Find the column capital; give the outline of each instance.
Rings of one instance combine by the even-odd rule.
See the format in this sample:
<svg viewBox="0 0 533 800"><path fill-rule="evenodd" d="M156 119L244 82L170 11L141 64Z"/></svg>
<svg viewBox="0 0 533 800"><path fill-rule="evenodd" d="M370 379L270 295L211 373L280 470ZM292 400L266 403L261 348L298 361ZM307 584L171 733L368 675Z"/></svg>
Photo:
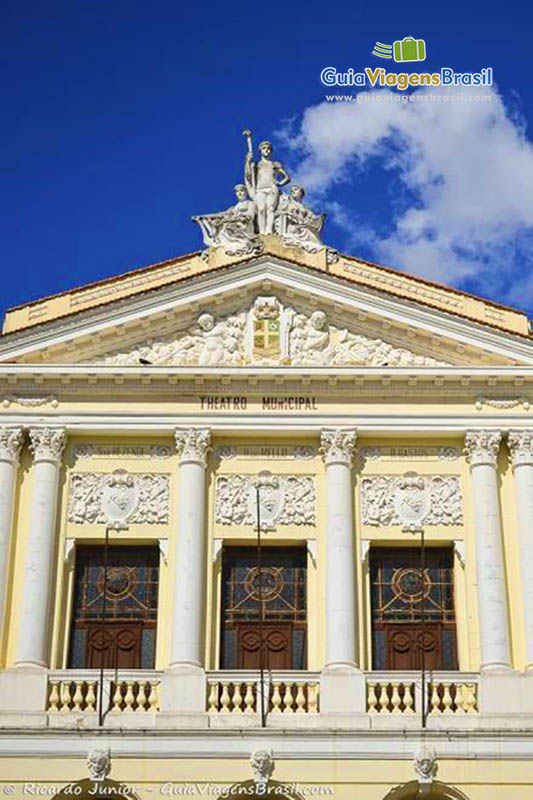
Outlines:
<svg viewBox="0 0 533 800"><path fill-rule="evenodd" d="M18 466L20 455L23 439L23 431L21 427L2 426L0 429L0 461L6 461Z"/></svg>
<svg viewBox="0 0 533 800"><path fill-rule="evenodd" d="M35 462L42 461L60 462L67 439L66 431L63 427L40 427L30 428L29 432L30 442L30 448L33 453Z"/></svg>
<svg viewBox="0 0 533 800"><path fill-rule="evenodd" d="M323 428L320 433L320 452L323 460L326 466L337 463L343 464L351 468L357 435L357 430L354 428L342 428Z"/></svg>
<svg viewBox="0 0 533 800"><path fill-rule="evenodd" d="M511 456L513 467L524 465L528 465L533 466L533 429L526 430L510 431L508 437L508 445Z"/></svg>
<svg viewBox="0 0 533 800"><path fill-rule="evenodd" d="M465 447L464 452L471 467L481 465L485 465L496 466L498 454L503 434L501 430L474 429L466 431L465 438Z"/></svg>
<svg viewBox="0 0 533 800"><path fill-rule="evenodd" d="M180 463L196 462L205 468L207 455L210 450L210 444L211 436L209 428L175 428L175 440L178 453L180 457Z"/></svg>

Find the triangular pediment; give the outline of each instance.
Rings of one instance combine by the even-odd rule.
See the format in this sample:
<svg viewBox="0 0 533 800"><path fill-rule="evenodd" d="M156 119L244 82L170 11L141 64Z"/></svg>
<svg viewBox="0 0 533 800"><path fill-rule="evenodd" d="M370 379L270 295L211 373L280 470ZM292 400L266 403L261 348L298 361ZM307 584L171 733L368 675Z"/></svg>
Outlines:
<svg viewBox="0 0 533 800"><path fill-rule="evenodd" d="M204 368L280 366L311 368L377 367L436 368L451 366L533 365L533 341L527 336L503 331L461 315L353 281L335 272L264 254L210 270L156 289L5 335L0 341L0 360L13 363L85 364L116 368L147 365Z"/></svg>

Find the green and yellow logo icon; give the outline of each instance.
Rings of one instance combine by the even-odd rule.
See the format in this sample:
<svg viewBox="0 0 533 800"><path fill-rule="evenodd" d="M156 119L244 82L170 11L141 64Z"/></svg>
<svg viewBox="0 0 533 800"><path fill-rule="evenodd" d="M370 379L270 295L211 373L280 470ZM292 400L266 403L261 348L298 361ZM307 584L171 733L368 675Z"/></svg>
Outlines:
<svg viewBox="0 0 533 800"><path fill-rule="evenodd" d="M377 57L391 60L392 56L396 62L401 62L424 61L426 58L426 44L424 39L415 40L413 37L405 37L401 40L397 40L391 46L377 41L371 54Z"/></svg>

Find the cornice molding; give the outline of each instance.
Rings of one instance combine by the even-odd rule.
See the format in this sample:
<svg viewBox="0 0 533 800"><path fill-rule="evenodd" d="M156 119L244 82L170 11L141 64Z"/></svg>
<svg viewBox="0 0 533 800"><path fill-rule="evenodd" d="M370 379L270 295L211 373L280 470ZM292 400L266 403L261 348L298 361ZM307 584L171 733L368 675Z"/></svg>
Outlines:
<svg viewBox="0 0 533 800"><path fill-rule="evenodd" d="M418 305L415 301L386 295L371 287L354 284L339 276L311 271L307 268L268 256L248 262L241 262L214 273L202 274L178 284L162 288L141 297L137 296L69 318L62 318L56 323L46 323L42 329L28 329L0 338L0 358L12 359L47 346L65 345L68 340L77 337L93 336L115 326L141 323L155 314L165 315L189 307L193 302L202 303L221 294L227 296L269 282L273 291L286 290L300 293L305 297L312 295L324 303L337 304L353 311L387 319L393 324L406 325L421 332L428 331L438 337L450 338L463 345L489 351L493 354L533 363L533 339L498 330L480 322L458 317L448 312Z"/></svg>

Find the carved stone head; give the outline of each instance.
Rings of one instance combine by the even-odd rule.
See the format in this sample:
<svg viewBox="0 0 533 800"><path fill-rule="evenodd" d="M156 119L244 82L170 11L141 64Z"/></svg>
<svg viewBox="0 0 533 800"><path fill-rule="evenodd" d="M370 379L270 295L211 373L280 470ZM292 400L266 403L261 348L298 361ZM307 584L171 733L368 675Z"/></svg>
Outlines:
<svg viewBox="0 0 533 800"><path fill-rule="evenodd" d="M87 762L90 778L95 782L103 782L110 771L110 753L109 749L99 748L93 748L88 752Z"/></svg>
<svg viewBox="0 0 533 800"><path fill-rule="evenodd" d="M327 317L324 311L316 310L318 311L313 312L310 318L311 326L317 330L325 330L327 326Z"/></svg>
<svg viewBox="0 0 533 800"><path fill-rule="evenodd" d="M198 319L198 324L203 331L208 332L213 329L214 325L214 319L212 315L208 313L205 313L200 315Z"/></svg>
<svg viewBox="0 0 533 800"><path fill-rule="evenodd" d="M429 783L433 781L438 769L436 752L433 748L424 744L416 751L413 762L414 769L419 778L419 782L424 783Z"/></svg>
<svg viewBox="0 0 533 800"><path fill-rule="evenodd" d="M302 202L305 195L305 191L303 187L296 184L291 187L290 192L291 196L298 202Z"/></svg>
<svg viewBox="0 0 533 800"><path fill-rule="evenodd" d="M238 201L244 201L248 199L248 193L246 187L242 184L238 184L234 186L233 190L236 196Z"/></svg>
<svg viewBox="0 0 533 800"><path fill-rule="evenodd" d="M265 750L256 750L251 754L250 763L255 782L261 784L267 784L272 773L274 764L273 763L272 753Z"/></svg>
<svg viewBox="0 0 533 800"><path fill-rule="evenodd" d="M259 145L259 150L261 154L264 158L268 158L272 155L273 149L271 142L267 140L263 140Z"/></svg>

